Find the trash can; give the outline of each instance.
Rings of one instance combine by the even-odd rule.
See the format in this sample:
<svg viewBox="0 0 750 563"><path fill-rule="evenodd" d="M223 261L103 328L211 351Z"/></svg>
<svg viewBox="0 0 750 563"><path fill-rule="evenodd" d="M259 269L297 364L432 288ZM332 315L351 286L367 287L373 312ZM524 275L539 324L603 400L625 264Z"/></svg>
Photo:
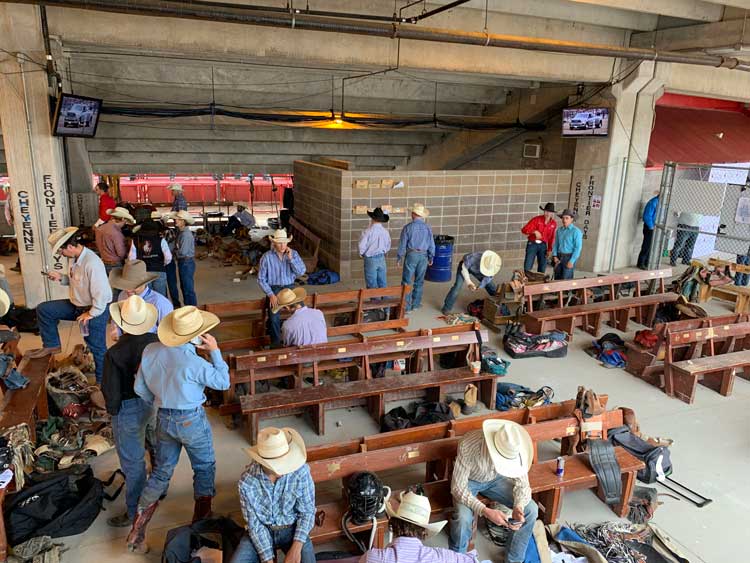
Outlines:
<svg viewBox="0 0 750 563"><path fill-rule="evenodd" d="M432 266L429 266L426 273L426 280L434 282L442 282L451 281L453 274L452 261L454 241L454 237L446 235L438 235L434 237L435 247L435 253Z"/></svg>

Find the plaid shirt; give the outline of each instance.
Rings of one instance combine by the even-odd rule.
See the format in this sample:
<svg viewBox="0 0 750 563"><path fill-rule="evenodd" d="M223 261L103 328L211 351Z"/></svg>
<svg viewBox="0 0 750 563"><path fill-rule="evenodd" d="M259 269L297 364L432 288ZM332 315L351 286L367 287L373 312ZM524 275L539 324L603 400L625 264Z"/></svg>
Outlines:
<svg viewBox="0 0 750 563"><path fill-rule="evenodd" d="M294 472L280 477L273 485L259 464L253 462L241 477L238 486L242 512L246 521L249 536L261 561L273 560L274 550L272 536L268 526L283 526L296 525L294 540L305 544L314 525L316 507L315 502L315 487L307 463Z"/></svg>
<svg viewBox="0 0 750 563"><path fill-rule="evenodd" d="M284 255L281 259L276 251L272 249L264 253L261 258L259 266L259 271L257 279L258 284L265 294L269 296L273 294L272 286L286 286L294 284L297 277L304 275L306 271L304 262L297 251L291 249L291 258Z"/></svg>

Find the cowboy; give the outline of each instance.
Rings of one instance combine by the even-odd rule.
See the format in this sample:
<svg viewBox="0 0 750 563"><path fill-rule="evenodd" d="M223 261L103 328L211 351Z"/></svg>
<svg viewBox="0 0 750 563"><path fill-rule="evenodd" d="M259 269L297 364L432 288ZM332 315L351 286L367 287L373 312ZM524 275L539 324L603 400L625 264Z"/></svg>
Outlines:
<svg viewBox="0 0 750 563"><path fill-rule="evenodd" d="M155 331L158 314L158 309L137 295L131 295L127 299L110 305L109 309L113 322L125 334L105 353L102 388L107 411L112 417L113 437L126 483L126 512L108 519L108 525L115 527L129 526L135 517L138 501L146 481L145 447L147 438L147 427L151 430L149 443L155 443L153 432L156 416L155 408L141 399L134 390L135 377L146 345L159 341Z"/></svg>
<svg viewBox="0 0 750 563"><path fill-rule="evenodd" d="M656 220L657 211L659 202L659 192L657 191L655 196L650 199L645 205L642 216L643 222L643 239L637 262L637 267L643 270L647 270L650 256L650 252Z"/></svg>
<svg viewBox="0 0 750 563"><path fill-rule="evenodd" d="M141 260L146 263L147 271L153 272L156 276L151 283L151 288L167 298L167 266L173 261L173 256L168 244L162 234L163 226L153 219L161 217L158 212L152 212L151 218L133 228L133 235L129 255L130 260Z"/></svg>
<svg viewBox="0 0 750 563"><path fill-rule="evenodd" d="M528 237L525 253L524 271L532 271L535 260L537 263L537 272L544 273L546 269L547 261L553 247L557 224L554 219L555 211L554 203L549 202L543 207L539 206L543 213L531 219L520 231Z"/></svg>
<svg viewBox="0 0 750 563"><path fill-rule="evenodd" d="M94 226L97 227L109 220L108 210L115 209L117 206L116 202L109 194L109 186L104 182L99 182L94 189L95 193L99 196L98 213L98 219Z"/></svg>
<svg viewBox="0 0 750 563"><path fill-rule="evenodd" d="M172 212L187 211L188 209L188 205L186 200L183 194L183 188L181 184L173 183L168 186L168 188L173 194L174 198L173 203L171 209Z"/></svg>
<svg viewBox="0 0 750 563"><path fill-rule="evenodd" d="M413 492L402 493L398 509L394 510L390 502L386 503L386 511L389 517L389 525L393 538L390 544L384 549L371 549L362 556L359 563L477 563L476 550L466 554L459 554L444 548L437 548L424 546L422 541L437 535L443 529L447 521L441 521L430 524L431 506L428 498Z"/></svg>
<svg viewBox="0 0 750 563"><path fill-rule="evenodd" d="M288 563L314 563L316 559L309 533L314 526L316 508L315 499L315 488L309 467L306 463L306 448L301 436L295 429L267 427L259 432L257 445L246 450L253 461L242 475L238 484L241 508L247 525L247 530L234 553L231 563L246 563L271 562L275 560L275 551L280 548L285 554L284 561Z"/></svg>
<svg viewBox="0 0 750 563"><path fill-rule="evenodd" d="M403 261L402 285L412 285L412 291L406 298L406 312L420 308L425 274L428 266L432 264L435 251L435 244L431 227L425 222L425 218L429 216L429 211L421 204L415 204L411 210L412 221L404 226L401 232L397 254L397 262L400 266Z"/></svg>
<svg viewBox="0 0 750 563"><path fill-rule="evenodd" d="M251 229L256 226L256 218L247 210L248 204L244 202L238 202L236 205L238 211L229 218L227 225L221 228L221 236L227 236L235 232L238 227L243 227L247 229Z"/></svg>
<svg viewBox="0 0 750 563"><path fill-rule="evenodd" d="M15 232L13 209L11 202L11 186L8 182L4 182L1 186L5 194L4 215L8 226ZM20 257L16 259L16 264L9 270L21 273Z"/></svg>
<svg viewBox="0 0 750 563"><path fill-rule="evenodd" d="M120 290L117 301L122 302L134 295L139 297L156 308L157 312L157 320L150 332L155 333L161 320L173 311L173 304L165 297L148 286L155 281L157 274L148 272L145 263L139 260L127 260L123 267L112 270L109 276L109 282L112 288ZM115 322L116 331L112 338L116 341L123 332Z"/></svg>
<svg viewBox="0 0 750 563"><path fill-rule="evenodd" d="M46 273L47 278L70 287L69 299L48 301L37 305L37 318L43 344L43 348L28 352L29 358L40 358L59 353L61 349L60 339L57 327L59 320L77 321L88 327L88 335L83 337L94 357L97 385L101 382L106 344L106 328L109 317L108 305L112 300L112 291L109 285L104 265L97 255L82 244L77 227L69 227L52 232L48 238L53 257L59 252L69 260L69 275L63 275L58 270Z"/></svg>
<svg viewBox="0 0 750 563"><path fill-rule="evenodd" d="M496 296L497 288L493 280L494 276L501 270L502 260L494 251L488 250L483 252L475 252L464 255L457 269L454 285L446 296L441 312L446 315L451 312L460 291L465 282L472 292L484 288L490 296ZM472 281L471 276L478 280L479 286Z"/></svg>
<svg viewBox="0 0 750 563"><path fill-rule="evenodd" d="M194 218L186 211L180 211L172 214L178 232L175 244L175 253L183 301L184 305L197 305L197 299L194 287L194 276L196 267L195 262L195 242L193 233L188 226L194 224Z"/></svg>
<svg viewBox="0 0 750 563"><path fill-rule="evenodd" d="M564 225L557 230L552 252L552 259L556 280L562 280L573 279L574 275L575 264L580 256L582 249L583 232L573 224L575 217L575 212L566 208L560 216Z"/></svg>
<svg viewBox="0 0 750 563"><path fill-rule="evenodd" d="M117 207L106 211L110 218L107 222L94 230L96 245L103 263L104 263L107 275L115 268L121 267L123 262L128 257L128 249L125 242L125 237L123 233L123 228L126 223L131 225L135 224L135 220L127 210L121 207Z"/></svg>
<svg viewBox="0 0 750 563"><path fill-rule="evenodd" d="M452 478L451 491L454 501L455 512L450 531L450 549L460 553L465 553L472 535L475 516L483 516L497 525L509 528L513 533L506 550L506 563L523 563L538 511L536 503L531 500L531 491L527 475L533 459L533 443L526 429L515 422L495 419L484 421L482 429L466 434L459 445ZM477 498L478 494L512 508L512 520L500 510L489 508Z"/></svg>
<svg viewBox="0 0 750 563"><path fill-rule="evenodd" d="M695 245L697 241L700 231L700 226L702 219L702 215L688 211L683 211L679 213L674 244L670 254L670 266L676 266L677 259L681 259L681 263L685 265L689 265L691 261Z"/></svg>
<svg viewBox="0 0 750 563"><path fill-rule="evenodd" d="M180 308L177 266L175 258L165 265L166 276L169 296L175 308ZM178 232L174 224L174 218L170 212L162 216L161 221L164 226L163 237L172 256L174 257Z"/></svg>
<svg viewBox="0 0 750 563"><path fill-rule="evenodd" d="M287 236L286 229L280 229L275 231L273 235L269 235L272 245L271 249L263 254L259 262L258 285L269 298L269 308L268 329L273 347L281 344L281 321L278 312L274 312L279 302L277 295L284 288L293 289L296 278L305 274L306 270L305 265L298 252L288 247L288 243L292 241L293 236Z"/></svg>
<svg viewBox="0 0 750 563"><path fill-rule="evenodd" d="M387 269L385 256L391 248L391 236L384 226L389 220L389 215L383 212L382 207L377 207L372 211L367 212L371 219L371 225L361 233L359 241L359 254L364 260L364 275L367 288L387 288Z"/></svg>
<svg viewBox="0 0 750 563"><path fill-rule="evenodd" d="M230 385L229 371L214 337L206 333L220 323L217 316L190 305L176 310L164 318L158 329L159 342L145 347L135 383L135 392L147 403L157 407L157 461L138 501L137 513L127 539L128 551L143 554L149 550L145 540L146 528L158 505L159 500L166 492L183 448L187 451L193 471L194 504L193 523L211 514L212 499L215 495L215 457L211 427L203 407L206 397L203 389L227 390ZM210 362L197 355L196 348L210 355Z"/></svg>
<svg viewBox="0 0 750 563"><path fill-rule="evenodd" d="M277 294L278 304L272 311L277 314L283 308L293 312L290 318L286 320L282 326L282 341L284 346L302 346L323 343L327 343L327 327L324 315L320 310L307 307L304 303L307 296L305 289L301 288L290 289L284 288Z"/></svg>

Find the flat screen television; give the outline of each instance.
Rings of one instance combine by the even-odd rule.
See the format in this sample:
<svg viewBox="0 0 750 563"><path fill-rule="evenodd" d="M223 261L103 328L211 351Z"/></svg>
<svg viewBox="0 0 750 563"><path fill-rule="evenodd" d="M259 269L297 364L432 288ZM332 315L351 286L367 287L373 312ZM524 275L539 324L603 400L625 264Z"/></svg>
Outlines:
<svg viewBox="0 0 750 563"><path fill-rule="evenodd" d="M603 108L569 108L563 110L562 137L606 137L609 133L609 108Z"/></svg>
<svg viewBox="0 0 750 563"><path fill-rule="evenodd" d="M88 97L68 94L61 94L58 99L53 124L53 134L57 136L80 137L94 137L96 133L102 104L102 100Z"/></svg>

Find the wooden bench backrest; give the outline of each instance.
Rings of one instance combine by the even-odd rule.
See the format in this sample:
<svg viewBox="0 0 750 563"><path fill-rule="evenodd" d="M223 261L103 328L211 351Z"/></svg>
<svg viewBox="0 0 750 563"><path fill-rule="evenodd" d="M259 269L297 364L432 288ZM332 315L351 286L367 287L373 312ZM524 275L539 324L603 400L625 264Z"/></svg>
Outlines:
<svg viewBox="0 0 750 563"><path fill-rule="evenodd" d="M710 317L685 319L663 323L655 324L653 331L658 337L651 351L656 354L665 342L667 332L670 331L674 332L683 330L696 329L702 328L708 326L713 326L744 321L747 316L740 314L732 314Z"/></svg>
<svg viewBox="0 0 750 563"><path fill-rule="evenodd" d="M289 229L294 238L292 245L304 249L305 253L309 254L311 265L317 265L320 246L322 239L299 221L292 216L289 221Z"/></svg>
<svg viewBox="0 0 750 563"><path fill-rule="evenodd" d="M688 345L694 343L702 343L714 340L731 338L744 337L750 334L750 322L739 322L741 323L725 324L700 328L695 328L675 331L671 330L667 330L667 339L671 347Z"/></svg>

